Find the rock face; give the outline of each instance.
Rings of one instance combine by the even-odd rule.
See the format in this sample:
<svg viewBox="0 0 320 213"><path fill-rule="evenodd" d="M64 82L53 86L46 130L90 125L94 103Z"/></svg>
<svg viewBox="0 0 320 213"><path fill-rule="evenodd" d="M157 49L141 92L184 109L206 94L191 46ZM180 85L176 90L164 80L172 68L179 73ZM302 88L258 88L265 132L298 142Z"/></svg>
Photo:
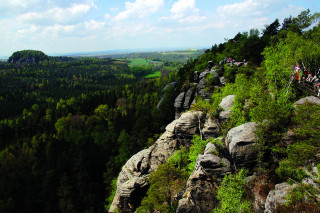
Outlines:
<svg viewBox="0 0 320 213"><path fill-rule="evenodd" d="M267 197L265 205L265 213L273 213L277 206L278 206L285 203L286 199L285 199L287 194L290 192L291 188L295 186L296 185L290 185L287 183L283 183L275 185L275 189L270 191Z"/></svg>
<svg viewBox="0 0 320 213"><path fill-rule="evenodd" d="M218 152L214 144L208 143L204 152L204 153L199 155L196 162L194 170L189 178L187 182L187 187L183 197L179 202L177 210L177 213L188 213L199 212L203 213L207 212L211 212L214 207L218 203L215 197L216 191L215 184L220 184L224 176L232 172L232 168L230 162L226 158L217 156Z"/></svg>
<svg viewBox="0 0 320 213"><path fill-rule="evenodd" d="M220 126L221 126L218 120L210 117L208 117L205 122L204 124L204 128L202 129L202 133L205 139L214 137L218 137L221 131Z"/></svg>
<svg viewBox="0 0 320 213"><path fill-rule="evenodd" d="M119 212L134 212L136 208L140 205L141 200L145 195L148 188L148 178L150 174L158 168L158 166L166 162L168 158L172 155L174 151L178 149L180 145L187 145L191 140L194 134L198 133L199 121L203 119L203 113L198 111L194 112L190 111L181 115L179 119L175 120L166 127L166 131L152 146L147 149L143 150L131 157L123 167L119 175L117 183L117 191L109 212L114 212L118 209Z"/></svg>
<svg viewBox="0 0 320 213"><path fill-rule="evenodd" d="M226 145L237 169L245 168L252 169L256 163L256 159L257 151L254 146L255 145L256 137L254 132L256 129L256 123L254 122L250 122L231 129L228 133L225 140Z"/></svg>
<svg viewBox="0 0 320 213"><path fill-rule="evenodd" d="M232 108L234 103L235 95L229 95L222 99L221 103L218 105L224 110L219 113L219 119L223 121L226 121L230 116L232 112L231 109Z"/></svg>
<svg viewBox="0 0 320 213"><path fill-rule="evenodd" d="M213 66L212 62L210 61L209 60L207 69L203 72L194 71L194 75L192 81L186 86L185 91L180 93L176 98L174 104L174 105L176 112L176 118L178 118L183 111L188 110L194 101L195 96L200 96L204 99L208 99L213 91L214 88L222 86L225 82L225 80L222 75L221 70L211 70ZM207 79L206 79L208 75L211 75L211 79L209 83ZM211 85L210 89L207 87Z"/></svg>

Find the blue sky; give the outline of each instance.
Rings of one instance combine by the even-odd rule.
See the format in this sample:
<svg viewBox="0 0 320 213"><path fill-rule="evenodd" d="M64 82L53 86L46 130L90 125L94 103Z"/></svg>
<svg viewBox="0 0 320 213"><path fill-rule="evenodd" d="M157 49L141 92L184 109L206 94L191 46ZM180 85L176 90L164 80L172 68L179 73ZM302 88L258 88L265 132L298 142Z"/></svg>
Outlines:
<svg viewBox="0 0 320 213"><path fill-rule="evenodd" d="M248 31L253 28L264 29L264 26L271 23L277 18L282 22L284 18L297 15L303 10L310 9L311 13L319 12L319 0L226 0L222 1L214 0L66 0L0 0L0 56L9 56L15 51L25 49L34 49L43 51L48 54L78 52L101 51L117 49L150 48L210 47L214 44L224 42L224 38L233 38L236 33Z"/></svg>

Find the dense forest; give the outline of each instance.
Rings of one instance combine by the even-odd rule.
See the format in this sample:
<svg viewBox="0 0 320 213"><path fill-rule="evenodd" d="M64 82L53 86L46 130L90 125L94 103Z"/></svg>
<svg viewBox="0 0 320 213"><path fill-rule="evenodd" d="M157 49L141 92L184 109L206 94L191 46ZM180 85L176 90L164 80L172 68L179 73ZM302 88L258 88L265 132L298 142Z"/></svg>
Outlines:
<svg viewBox="0 0 320 213"><path fill-rule="evenodd" d="M0 68L1 78L1 112L0 133L1 165L0 208L2 212L103 212L106 197L109 191L111 180L116 177L121 167L131 155L150 144L165 125L174 118L173 101L176 91L172 86L162 90L168 83L175 80L174 69L166 65L157 66L156 69L166 69L161 78L146 80L145 76L154 70L152 66L136 65L130 68L127 62L121 60L102 58L85 58L49 57L39 51L27 51L15 52L9 59L7 63L2 63ZM44 56L37 63L33 63L33 58L39 55ZM157 106L162 95L166 96L161 105Z"/></svg>
<svg viewBox="0 0 320 213"><path fill-rule="evenodd" d="M247 68L233 68L229 66L222 67L227 82L225 88L215 91L209 102L199 99L193 107L215 115L218 103L224 95L235 94L237 98L232 116L224 128L229 129L248 121L260 122L269 119L268 125L261 127L261 154L260 171L277 170L277 175L284 179L289 178L299 181L303 175L300 168L309 159L319 160L315 152L319 147L319 136L317 124L319 124L319 109L313 106L300 111L310 110L315 113L311 125L303 123L306 117L292 116L292 102L304 94L287 83L293 67L296 63L302 63L314 74L320 67L320 38L319 13L311 15L309 11L303 11L299 16L286 18L282 24L277 20L267 26L261 33L256 29L241 33L223 43L214 45L197 58L191 58L183 66L181 61L163 59L152 56L147 60L161 62L161 67L148 65L130 65L129 59L50 57L39 51L20 51L12 54L7 63L0 64L0 212L105 212L112 201L112 191L121 168L132 155L153 144L163 131L165 126L174 119L175 110L173 106L176 96L187 88L196 71L205 71L210 60L217 65L227 57L231 57L238 61L248 60ZM173 172L172 179L186 179L189 162L188 156L183 165L169 164L162 167L149 178L154 184L139 209L143 212L153 211L155 206L162 208L164 212L174 212L174 208L155 195L161 183L157 182L164 174L162 168ZM301 140L288 149L283 145L275 142L288 127L294 123L303 125L304 129L298 129ZM282 160L275 169L273 162L265 161L265 156L272 153ZM161 68L161 76L146 80L145 76ZM251 99L249 110L242 111L246 99ZM223 199L220 208L215 212L224 212ZM197 153L185 151L183 156L193 155ZM299 150L306 154L297 158ZM238 177L246 176L244 172L240 172ZM240 199L246 199L240 193ZM246 207L250 213L250 204ZM198 138L199 144L203 142Z"/></svg>

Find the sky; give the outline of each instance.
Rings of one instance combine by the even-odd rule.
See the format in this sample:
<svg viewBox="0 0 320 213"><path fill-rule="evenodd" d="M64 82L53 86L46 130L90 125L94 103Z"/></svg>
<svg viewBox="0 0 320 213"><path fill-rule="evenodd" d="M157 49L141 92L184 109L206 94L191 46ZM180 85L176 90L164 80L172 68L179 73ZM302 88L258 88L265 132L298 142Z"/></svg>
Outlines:
<svg viewBox="0 0 320 213"><path fill-rule="evenodd" d="M261 30L267 25L272 23L277 17L282 24L283 19L291 16L295 17L302 11L309 8L312 13L319 12L320 5L319 0L0 0L0 56L10 56L13 52L26 49L41 50L47 54L103 51L121 49L133 49L156 48L160 50L167 48L209 48L213 45L221 43L228 39L232 38L239 32L246 32L253 28Z"/></svg>

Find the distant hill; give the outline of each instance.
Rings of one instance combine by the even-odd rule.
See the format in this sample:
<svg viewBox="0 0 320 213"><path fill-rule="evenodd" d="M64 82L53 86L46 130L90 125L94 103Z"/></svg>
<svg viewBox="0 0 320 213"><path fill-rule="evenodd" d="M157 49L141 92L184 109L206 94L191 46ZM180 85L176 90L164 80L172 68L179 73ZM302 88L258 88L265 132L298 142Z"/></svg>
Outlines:
<svg viewBox="0 0 320 213"><path fill-rule="evenodd" d="M39 62L40 61L48 59L48 56L41 51L35 50L21 50L23 51L18 51L13 53L9 58L7 62L9 63L28 64L38 64Z"/></svg>

